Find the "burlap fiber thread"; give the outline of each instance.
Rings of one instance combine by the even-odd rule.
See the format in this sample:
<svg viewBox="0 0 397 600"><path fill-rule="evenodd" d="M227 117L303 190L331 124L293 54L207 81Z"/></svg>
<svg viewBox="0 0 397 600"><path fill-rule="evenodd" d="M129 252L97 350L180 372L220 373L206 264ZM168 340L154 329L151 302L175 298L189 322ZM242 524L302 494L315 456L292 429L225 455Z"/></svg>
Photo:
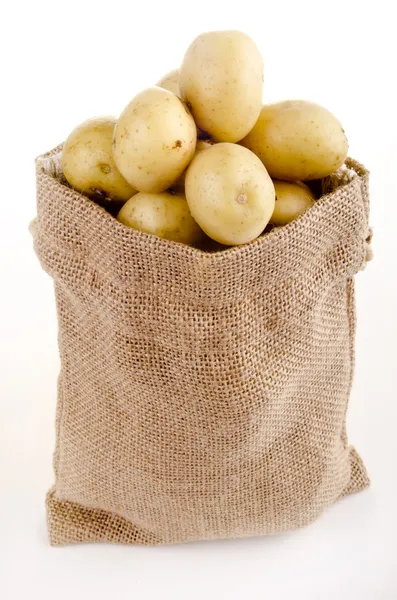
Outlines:
<svg viewBox="0 0 397 600"><path fill-rule="evenodd" d="M42 266L54 280L58 315L61 368L58 385L57 442L54 458L55 484L47 496L48 529L51 544L106 541L139 544L160 544L268 534L294 529L310 523L340 497L365 488L369 483L365 468L346 436L345 419L354 366L355 309L353 276L364 266L368 256L368 172L350 158L343 169L323 182L324 194L308 212L290 225L274 230L250 244L210 254L127 228L96 204L65 185L60 171L60 147L37 160L37 216L32 227L35 248Z"/></svg>

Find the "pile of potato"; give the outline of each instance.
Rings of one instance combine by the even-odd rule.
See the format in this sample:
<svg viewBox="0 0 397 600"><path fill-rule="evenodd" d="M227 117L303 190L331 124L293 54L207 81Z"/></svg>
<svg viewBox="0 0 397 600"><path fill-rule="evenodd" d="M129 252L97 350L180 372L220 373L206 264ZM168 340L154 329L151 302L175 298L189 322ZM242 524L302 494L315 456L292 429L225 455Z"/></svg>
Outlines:
<svg viewBox="0 0 397 600"><path fill-rule="evenodd" d="M320 179L334 172L344 163L348 150L347 140L339 121L323 107L306 101L296 100L261 106L264 76L263 61L257 47L250 37L240 31L217 31L202 34L195 39L187 50L180 68L168 74L153 87L144 90L135 96L117 119L110 117L92 118L73 130L64 145L62 159L64 176L73 188L108 206L117 206L117 219L126 225L173 241L203 247L209 239L227 246L245 244L260 236L268 225L279 226L287 224L311 207L316 199L312 190L303 182Z"/></svg>

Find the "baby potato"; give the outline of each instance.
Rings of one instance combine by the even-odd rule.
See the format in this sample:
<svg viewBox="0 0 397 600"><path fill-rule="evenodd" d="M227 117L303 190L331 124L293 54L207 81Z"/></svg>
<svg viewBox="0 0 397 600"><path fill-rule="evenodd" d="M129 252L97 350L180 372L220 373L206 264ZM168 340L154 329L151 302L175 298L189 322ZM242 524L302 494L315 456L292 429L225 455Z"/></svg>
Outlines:
<svg viewBox="0 0 397 600"><path fill-rule="evenodd" d="M336 171L345 161L348 151L348 143L341 125L334 115L321 106L307 101L296 100L282 102L263 106L259 118L252 130L240 143L251 150L260 158L267 169L271 177L283 180L296 181L320 179Z"/></svg>
<svg viewBox="0 0 397 600"><path fill-rule="evenodd" d="M308 186L300 182L289 182L277 180L273 180L276 196L275 207L272 215L270 219L270 224L277 226L285 225L289 223L305 212L309 208L314 205L315 196Z"/></svg>
<svg viewBox="0 0 397 600"><path fill-rule="evenodd" d="M240 31L215 31L202 34L195 39L186 52L180 71L180 87L182 96L191 110L198 127L209 134L215 142L238 142L253 128L261 110L263 81L263 60L257 47L250 37Z"/></svg>
<svg viewBox="0 0 397 600"><path fill-rule="evenodd" d="M203 232L192 217L185 197L183 193L172 194L167 192L159 193L146 193L140 192L125 203L118 214L117 218L121 223L144 232L166 239L191 245L195 245L205 237Z"/></svg>
<svg viewBox="0 0 397 600"><path fill-rule="evenodd" d="M187 200L192 216L209 237L223 245L237 245L249 242L261 234L273 213L275 201L275 190L271 179L261 161L250 151L238 145L230 143L219 143L200 153L194 158L186 173L185 190Z"/></svg>
<svg viewBox="0 0 397 600"><path fill-rule="evenodd" d="M201 152L206 149L211 147L214 143L208 140L198 140L196 146L196 148L194 156L196 156ZM185 187L185 185L186 169L184 172L177 182L173 185L173 189L177 190L181 190L183 191Z"/></svg>
<svg viewBox="0 0 397 600"><path fill-rule="evenodd" d="M113 145L113 155L118 168L128 182L136 189L143 192L161 192L172 186L182 174L194 155L197 138L197 130L192 116L182 101L169 91L158 87L153 87L145 90L140 93L129 103L120 116L115 126Z"/></svg>
<svg viewBox="0 0 397 600"><path fill-rule="evenodd" d="M127 201L136 191L123 177L116 166L112 152L112 142L116 119L112 117L103 116L89 119L77 126L69 135L64 145L62 153L62 167L65 178L72 187L78 191L94 198L106 198L112 201Z"/></svg>
<svg viewBox="0 0 397 600"><path fill-rule="evenodd" d="M180 95L179 84L179 69L174 69L168 73L160 79L156 86L167 90L178 96Z"/></svg>

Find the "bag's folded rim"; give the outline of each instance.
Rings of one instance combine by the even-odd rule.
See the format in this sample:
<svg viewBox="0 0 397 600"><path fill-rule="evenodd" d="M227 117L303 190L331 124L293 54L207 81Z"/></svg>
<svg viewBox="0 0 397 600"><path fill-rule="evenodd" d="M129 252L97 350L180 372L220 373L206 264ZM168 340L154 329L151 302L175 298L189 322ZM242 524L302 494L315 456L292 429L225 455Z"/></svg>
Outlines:
<svg viewBox="0 0 397 600"><path fill-rule="evenodd" d="M217 252L210 252L185 244L164 239L127 226L121 223L107 211L85 195L70 187L62 175L61 163L60 159L63 146L62 143L50 151L36 158L36 168L49 186L57 193L67 192L70 199L76 203L77 207L83 207L90 212L94 223L105 225L111 230L123 230L124 240L133 242L137 238L152 240L152 246L155 239L158 249L163 249L172 247L186 256L199 256L208 260L221 260L234 254L242 254L256 246L266 246L266 244L275 242L278 237L284 238L284 243L299 232L305 225L308 220L318 220L317 212L333 202L335 195L343 191L348 192L350 188L358 187L362 195L362 183L367 183L369 176L369 172L361 163L349 157L338 172L329 176L338 180L337 188L332 192L323 194L310 209L290 223L281 227L275 227L270 231L262 234L254 240L244 245L228 247ZM364 210L365 199L363 199L363 208ZM35 223L30 228L34 229Z"/></svg>

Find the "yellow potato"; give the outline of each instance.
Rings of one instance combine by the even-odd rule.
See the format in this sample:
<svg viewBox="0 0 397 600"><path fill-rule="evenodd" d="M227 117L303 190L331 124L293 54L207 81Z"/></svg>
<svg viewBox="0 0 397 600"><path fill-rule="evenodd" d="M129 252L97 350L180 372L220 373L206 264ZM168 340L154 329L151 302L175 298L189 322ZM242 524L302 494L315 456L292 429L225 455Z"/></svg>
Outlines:
<svg viewBox="0 0 397 600"><path fill-rule="evenodd" d="M186 197L193 217L208 236L223 245L235 245L244 244L256 238L262 233L274 210L275 194L273 183L261 161L250 151L238 145L230 143L219 143L199 154L194 158L187 171L185 186Z"/></svg>
<svg viewBox="0 0 397 600"><path fill-rule="evenodd" d="M198 140L196 146L196 148L194 156L196 156L201 152L211 147L213 144L211 141L207 140ZM180 190L184 191L185 185L186 169L179 179L172 187L176 190Z"/></svg>
<svg viewBox="0 0 397 600"><path fill-rule="evenodd" d="M182 193L172 194L167 192L159 193L141 193L135 195L123 205L117 217L121 223L144 232L166 239L191 245L198 243L205 237L203 232L192 217L185 197Z"/></svg>
<svg viewBox="0 0 397 600"><path fill-rule="evenodd" d="M124 110L118 120L115 128L113 146L113 155L117 166L125 178L134 188L144 192L161 192L172 186L182 174L194 155L197 138L197 130L192 116L182 101L169 91L158 87L153 87L145 90L138 94Z"/></svg>
<svg viewBox="0 0 397 600"><path fill-rule="evenodd" d="M116 121L115 117L98 117L87 120L75 128L68 137L64 145L62 153L62 167L65 178L72 187L78 191L95 198L108 198L112 200L127 201L136 191L123 177L117 168L112 153L112 139Z"/></svg>
<svg viewBox="0 0 397 600"><path fill-rule="evenodd" d="M273 180L276 196L275 207L270 220L271 224L278 226L286 225L302 214L314 204L315 196L308 186L300 182L289 182L277 180Z"/></svg>
<svg viewBox="0 0 397 600"><path fill-rule="evenodd" d="M183 99L188 103L198 127L210 135L216 142L236 142L242 139L253 127L260 113L262 102L263 74L263 60L257 47L250 37L240 31L216 31L202 34L195 39L186 52L180 71L180 88Z"/></svg>
<svg viewBox="0 0 397 600"><path fill-rule="evenodd" d="M334 115L319 105L304 101L297 100L277 103L263 106L260 116L252 130L240 143L254 152L262 161L271 176L278 179L293 181L309 180L322 178L336 171L344 162L348 152L348 143L341 125Z"/></svg>
<svg viewBox="0 0 397 600"><path fill-rule="evenodd" d="M180 95L179 84L179 69L174 69L168 73L160 79L156 86L167 90L178 96Z"/></svg>

